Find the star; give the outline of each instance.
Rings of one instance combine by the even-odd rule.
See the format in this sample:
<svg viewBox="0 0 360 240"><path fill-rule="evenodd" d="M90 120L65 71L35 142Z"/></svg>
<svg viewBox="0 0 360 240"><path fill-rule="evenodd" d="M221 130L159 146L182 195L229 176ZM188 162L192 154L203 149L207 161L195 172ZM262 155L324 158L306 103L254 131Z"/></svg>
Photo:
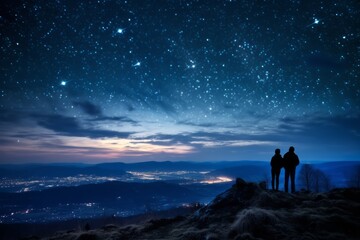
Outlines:
<svg viewBox="0 0 360 240"><path fill-rule="evenodd" d="M137 62L131 66L136 67L137 67L141 66L141 62Z"/></svg>
<svg viewBox="0 0 360 240"><path fill-rule="evenodd" d="M118 34L123 34L124 33L124 29L122 28L118 28L117 31Z"/></svg>
<svg viewBox="0 0 360 240"><path fill-rule="evenodd" d="M60 85L62 86L66 86L67 82L65 81L61 81Z"/></svg>
<svg viewBox="0 0 360 240"><path fill-rule="evenodd" d="M190 63L192 64L188 65L187 64L187 68L194 68L192 69L196 68L196 65L194 60L190 60Z"/></svg>
<svg viewBox="0 0 360 240"><path fill-rule="evenodd" d="M310 27L314 25L318 25L320 23L321 19L315 18L314 19L313 23L310 24L305 27Z"/></svg>

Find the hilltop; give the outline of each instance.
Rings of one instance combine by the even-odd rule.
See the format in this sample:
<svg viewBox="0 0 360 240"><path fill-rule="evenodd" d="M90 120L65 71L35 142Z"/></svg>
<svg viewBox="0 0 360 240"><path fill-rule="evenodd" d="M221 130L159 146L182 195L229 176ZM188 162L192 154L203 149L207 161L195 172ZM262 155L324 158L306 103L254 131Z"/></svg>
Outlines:
<svg viewBox="0 0 360 240"><path fill-rule="evenodd" d="M78 232L74 231L60 232L47 239L57 240L90 239L173 239L179 240L192 239L237 239L328 239L360 239L360 190L347 188L337 189L324 193L299 192L294 194L266 190L263 184L248 183L241 179L237 179L236 183L229 189L215 198L212 202L187 216L146 221L148 222L119 227L114 225L108 225L103 228Z"/></svg>

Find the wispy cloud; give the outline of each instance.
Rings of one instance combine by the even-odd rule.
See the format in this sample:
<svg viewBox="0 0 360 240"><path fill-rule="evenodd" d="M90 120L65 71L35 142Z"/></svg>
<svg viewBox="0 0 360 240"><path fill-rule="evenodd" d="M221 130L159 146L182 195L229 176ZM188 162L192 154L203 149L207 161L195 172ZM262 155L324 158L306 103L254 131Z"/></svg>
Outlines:
<svg viewBox="0 0 360 240"><path fill-rule="evenodd" d="M121 116L111 116L113 117L106 116L102 116L90 119L88 120L90 121L96 122L97 121L109 121L121 123L129 123L135 126L139 126L140 125L139 122L134 120L127 117Z"/></svg>
<svg viewBox="0 0 360 240"><path fill-rule="evenodd" d="M178 121L177 124L184 125L199 127L203 127L208 128L217 126L217 124L215 123L209 123L211 122L203 123L195 123L191 121L187 120L181 120L183 121Z"/></svg>
<svg viewBox="0 0 360 240"><path fill-rule="evenodd" d="M338 115L330 117L318 116L305 116L302 118L292 118L288 117L280 120L279 130L284 134L286 133L293 134L297 134L299 138L308 137L318 138L324 141L323 136L325 135L329 136L327 140L338 140L340 137L343 141L350 138L357 138L357 134L355 134L360 132L360 116L356 115Z"/></svg>
<svg viewBox="0 0 360 240"><path fill-rule="evenodd" d="M192 141L191 144L200 145L206 148L233 147L243 147L252 146L269 145L273 145L277 144L275 142L267 141L262 141L248 140L228 141L222 141L210 140L208 141Z"/></svg>
<svg viewBox="0 0 360 240"><path fill-rule="evenodd" d="M295 145L300 152L301 159L317 159L321 153L321 158L336 158L345 152L350 160L359 153L358 146L360 142L360 116L354 115L340 115L328 117L321 115L307 115L300 118L291 117L254 121L255 126L248 122L241 122L235 126L219 122L205 123L194 123L185 120L177 121L168 120L166 127L155 122L141 120L123 116L107 116L101 111L91 111L101 115L90 115L81 119L65 115L8 111L0 117L0 127L2 131L0 152L9 159L13 156L21 156L25 158L30 155L45 159L45 156L51 156L55 159L65 158L92 159L135 159L139 160L150 159L214 159L257 159L268 158L275 148L280 148L284 151L291 145ZM254 118L264 119L264 116L253 114ZM124 131L130 126L134 131ZM105 121L109 129L103 129Z"/></svg>
<svg viewBox="0 0 360 240"><path fill-rule="evenodd" d="M139 125L139 123L128 117L124 116L108 116L104 114L101 107L100 106L88 101L74 101L73 103L74 105L79 107L82 111L92 117L94 117L88 120L93 122L100 121L113 121L123 123L129 123L135 125Z"/></svg>
<svg viewBox="0 0 360 240"><path fill-rule="evenodd" d="M79 106L82 111L87 114L91 116L102 116L102 111L100 107L88 101L76 101L72 103L76 106Z"/></svg>
<svg viewBox="0 0 360 240"><path fill-rule="evenodd" d="M77 118L58 115L33 114L32 116L36 121L38 125L42 127L53 131L60 135L68 136L72 136L94 138L127 138L135 132L121 132L117 131L96 129L86 128L80 124Z"/></svg>

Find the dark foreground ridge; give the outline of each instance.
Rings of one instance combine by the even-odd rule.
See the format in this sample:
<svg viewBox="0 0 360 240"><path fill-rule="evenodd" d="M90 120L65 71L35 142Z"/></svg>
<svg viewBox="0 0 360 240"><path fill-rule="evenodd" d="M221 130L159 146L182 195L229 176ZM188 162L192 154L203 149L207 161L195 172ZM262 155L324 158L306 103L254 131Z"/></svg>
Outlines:
<svg viewBox="0 0 360 240"><path fill-rule="evenodd" d="M257 239L360 239L360 189L335 189L326 193L313 193L301 192L290 194L265 190L262 184L248 183L238 178L236 184L225 192L219 195L208 205L201 208L193 214L186 217L180 217L148 221L142 224L119 227L114 225L108 225L100 229L79 232L71 231L58 233L51 237L44 239L59 240L116 239L159 239L193 240L202 239L206 240L225 239L248 240Z"/></svg>

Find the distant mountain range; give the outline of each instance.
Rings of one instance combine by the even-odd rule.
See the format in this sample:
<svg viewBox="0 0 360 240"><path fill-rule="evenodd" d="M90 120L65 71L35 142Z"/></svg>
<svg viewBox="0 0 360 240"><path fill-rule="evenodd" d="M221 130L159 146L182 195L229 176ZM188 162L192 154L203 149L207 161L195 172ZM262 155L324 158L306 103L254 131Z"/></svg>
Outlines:
<svg viewBox="0 0 360 240"><path fill-rule="evenodd" d="M235 166L227 168L218 169L213 171L208 174L210 176L224 176L229 177L235 179L235 178L240 177L248 181L261 181L265 179L265 175L269 172L269 167L265 164L260 164L256 165L247 165Z"/></svg>
<svg viewBox="0 0 360 240"><path fill-rule="evenodd" d="M102 163L93 165L85 164L24 164L14 165L8 164L0 165L0 177L28 177L47 176L52 177L57 176L59 177L80 174L92 174L108 176L114 175L117 176L125 174L126 171L190 171L211 171L217 169L241 165L249 161L219 162L174 162L166 161L162 162L150 161L149 162L131 163L124 163L120 162L110 163ZM260 164L263 162L252 163L255 164Z"/></svg>

